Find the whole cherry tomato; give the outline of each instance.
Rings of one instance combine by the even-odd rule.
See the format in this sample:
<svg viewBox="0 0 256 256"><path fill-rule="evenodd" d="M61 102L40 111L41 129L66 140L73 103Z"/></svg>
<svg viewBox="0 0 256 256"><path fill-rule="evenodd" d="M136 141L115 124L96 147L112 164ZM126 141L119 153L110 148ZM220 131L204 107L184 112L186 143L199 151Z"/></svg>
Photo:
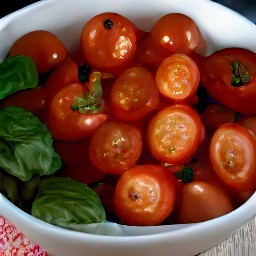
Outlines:
<svg viewBox="0 0 256 256"><path fill-rule="evenodd" d="M95 129L107 119L108 115L104 111L104 103L101 97L102 97L101 92L98 92L99 86L98 76L93 73L91 78L92 82L88 84L92 86L92 89L84 88L81 83L77 83L67 86L57 93L51 102L48 113L48 117L47 124L49 128L52 133L54 139L64 141L74 141L83 140L89 137L94 133Z"/></svg>
<svg viewBox="0 0 256 256"><path fill-rule="evenodd" d="M9 51L9 56L21 55L25 55L30 57L36 62L37 68L39 74L46 73L51 70L59 64L66 58L67 54L67 50L65 46L61 40L54 34L49 31L43 30L35 30L24 35L17 39L11 47Z"/></svg>
<svg viewBox="0 0 256 256"><path fill-rule="evenodd" d="M210 149L210 158L213 169L217 175L224 183L235 191L246 191L254 189L255 191L256 179L256 145L255 140L253 136L247 129L240 125L236 123L222 124L215 132L211 140Z"/></svg>
<svg viewBox="0 0 256 256"><path fill-rule="evenodd" d="M193 223L205 221L213 219L221 216L235 210L231 199L227 193L219 187L215 185L208 182L200 181L192 181L192 182L184 184L182 190L181 201L178 203L177 220L178 223Z"/></svg>
<svg viewBox="0 0 256 256"><path fill-rule="evenodd" d="M74 142L58 141L54 141L54 145L55 151L59 154L61 158L63 163L66 165L80 165L84 164L88 161L88 157L85 157L89 155L89 140L85 140L83 141Z"/></svg>
<svg viewBox="0 0 256 256"><path fill-rule="evenodd" d="M201 142L203 131L203 127L199 116L195 110L190 107L186 105L172 105L174 106L167 107L161 110L151 119L147 128L147 140L150 151L154 157L164 163L173 164L178 164L183 163L187 161L191 158L198 148Z"/></svg>
<svg viewBox="0 0 256 256"><path fill-rule="evenodd" d="M128 225L138 225L142 226L151 225L159 225L166 219L173 209L175 201L175 180L174 175L163 167L158 165L138 165L126 171L120 178L117 183L114 198L114 205L116 213L120 219L121 223Z"/></svg>
<svg viewBox="0 0 256 256"><path fill-rule="evenodd" d="M158 20L155 23L152 28L150 33L152 44L154 45L158 52L163 52L168 56L174 53L180 53L189 54L194 51L195 51L199 44L202 38L199 30L194 20L184 14L180 13L170 13L163 16Z"/></svg>
<svg viewBox="0 0 256 256"><path fill-rule="evenodd" d="M231 123L235 122L236 118L236 113L230 109L223 105L222 105L215 103L209 103L206 108L202 115L201 114L201 119L206 129L215 130L223 124L227 123Z"/></svg>
<svg viewBox="0 0 256 256"><path fill-rule="evenodd" d="M256 140L256 116L245 116L244 118L243 116L241 120L239 120L239 123L243 124L241 125L243 126L249 130L254 136Z"/></svg>
<svg viewBox="0 0 256 256"><path fill-rule="evenodd" d="M96 168L89 163L91 162L85 162L87 163L76 165L65 165L62 170L61 175L67 177L74 179L86 184L92 184L98 182L100 182L105 177L105 173L101 172L98 168Z"/></svg>
<svg viewBox="0 0 256 256"><path fill-rule="evenodd" d="M141 154L142 148L142 137L140 132L136 128L131 125L125 123L108 120L101 125L95 132L91 140L90 148L89 150L90 158L93 164L102 171L108 174L114 174L121 175L125 171L131 167L135 165Z"/></svg>
<svg viewBox="0 0 256 256"><path fill-rule="evenodd" d="M158 68L156 74L156 83L159 90L162 95L167 98L176 103L187 102L195 95L199 84L200 78L200 73L198 68L195 62L191 58L184 54L176 53L163 60L163 61Z"/></svg>
<svg viewBox="0 0 256 256"><path fill-rule="evenodd" d="M205 87L210 96L227 107L236 112L244 114L256 114L256 71L255 67L256 63L256 53L249 50L238 48L229 48L220 50L205 58L200 66L201 80L202 86Z"/></svg>
<svg viewBox="0 0 256 256"><path fill-rule="evenodd" d="M157 105L159 100L157 87L151 73L144 68L140 67L133 67L135 68L126 69L116 80L112 88L111 92L111 96L110 107L112 115L119 120L126 122L130 122L138 120L144 117L152 111Z"/></svg>
<svg viewBox="0 0 256 256"><path fill-rule="evenodd" d="M81 47L86 60L91 67L97 69L105 71L112 71L126 63L132 60L133 57L137 48L137 42L136 33L137 29L131 21L125 17L119 14L115 13L108 12L96 15L87 22L82 30L81 37Z"/></svg>
<svg viewBox="0 0 256 256"><path fill-rule="evenodd" d="M138 44L136 54L136 59L139 64L140 65L148 69L149 70L154 72L165 58L166 58L166 54L163 53L158 51L157 50L152 43L151 36L150 38L150 34L148 31L148 35Z"/></svg>
<svg viewBox="0 0 256 256"><path fill-rule="evenodd" d="M78 83L80 82L78 72L78 66L76 62L74 61L69 57L67 57L65 61L64 61L49 74L45 83L44 87L46 91L46 105L49 106L51 101L56 94L58 92L66 86L67 86L73 83Z"/></svg>
<svg viewBox="0 0 256 256"><path fill-rule="evenodd" d="M0 101L0 107L5 107L14 106L23 108L29 111L38 116L39 116L45 111L46 107L46 94L45 90L43 86L37 86L36 88L23 90L18 91L4 99Z"/></svg>

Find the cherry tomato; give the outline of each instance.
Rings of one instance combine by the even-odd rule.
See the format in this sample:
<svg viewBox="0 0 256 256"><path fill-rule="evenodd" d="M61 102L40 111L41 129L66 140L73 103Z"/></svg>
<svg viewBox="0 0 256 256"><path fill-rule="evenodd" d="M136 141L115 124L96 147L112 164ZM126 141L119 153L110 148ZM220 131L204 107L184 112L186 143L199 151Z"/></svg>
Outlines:
<svg viewBox="0 0 256 256"><path fill-rule="evenodd" d="M87 156L89 155L89 140L85 140L85 141L72 142L58 141L54 141L54 145L55 151L59 154L61 158L63 163L67 165L80 165L85 164L88 160Z"/></svg>
<svg viewBox="0 0 256 256"><path fill-rule="evenodd" d="M241 125L243 126L250 131L251 131L255 138L256 140L256 116L244 116L246 117L242 117L240 121L239 119L239 123L243 124Z"/></svg>
<svg viewBox="0 0 256 256"><path fill-rule="evenodd" d="M94 167L90 164L88 162L83 164L77 165L66 165L62 170L61 175L67 177L74 179L86 184L92 184L98 182L100 182L105 176L105 174L98 169Z"/></svg>
<svg viewBox="0 0 256 256"><path fill-rule="evenodd" d="M161 110L151 119L147 128L147 140L150 151L154 157L164 163L174 164L178 164L183 163L189 160L198 148L202 138L203 131L203 127L199 115L191 107L183 105L175 105L168 107Z"/></svg>
<svg viewBox="0 0 256 256"><path fill-rule="evenodd" d="M96 69L105 70L113 70L132 60L137 47L136 34L137 29L131 21L120 14L108 12L99 14L90 19L85 25L82 31L81 38L81 46L84 56L89 65Z"/></svg>
<svg viewBox="0 0 256 256"><path fill-rule="evenodd" d="M175 179L172 173L166 170L164 167L156 165L138 165L126 171L120 178L117 183L114 199L114 203L115 211L120 219L121 223L128 225L138 225L142 226L151 225L157 225L163 222L173 210L175 199Z"/></svg>
<svg viewBox="0 0 256 256"><path fill-rule="evenodd" d="M200 77L200 73L198 68L195 62L191 58L184 54L176 53L165 59L160 65L157 70L156 77L156 83L159 90L161 94L174 102L181 102L188 101L191 97L196 95L196 93L199 83Z"/></svg>
<svg viewBox="0 0 256 256"><path fill-rule="evenodd" d="M154 46L151 41L150 32L138 45L136 53L136 59L140 65L152 71L155 71L161 63L166 57L166 54L163 53L158 51L157 50Z"/></svg>
<svg viewBox="0 0 256 256"><path fill-rule="evenodd" d="M25 55L30 57L36 62L37 68L39 74L46 73L51 70L59 64L66 58L67 54L67 49L59 38L54 34L48 31L42 30L37 30L28 33L20 37L11 47L9 51L9 56L21 55Z"/></svg>
<svg viewBox="0 0 256 256"><path fill-rule="evenodd" d="M31 112L36 116L40 116L42 112L44 112L46 108L46 95L45 90L43 86L37 86L36 88L23 90L18 91L4 99L0 101L0 107L5 107L14 106L23 108Z"/></svg>
<svg viewBox="0 0 256 256"><path fill-rule="evenodd" d="M234 123L232 124L224 124L219 127L215 132L212 138L210 146L210 158L213 169L221 180L231 188L236 191L244 191L251 190L253 187L255 190L256 178L256 145L255 140L252 134L245 128L238 124Z"/></svg>
<svg viewBox="0 0 256 256"><path fill-rule="evenodd" d="M193 223L205 221L213 219L219 217L228 213L234 210L234 207L231 199L227 193L219 187L208 182L200 181L192 181L192 182L184 184L182 190L182 198L180 203L179 203L177 216L178 216L177 223Z"/></svg>
<svg viewBox="0 0 256 256"><path fill-rule="evenodd" d="M57 67L51 72L46 81L44 87L46 91L46 104L48 107L50 103L53 98L56 94L58 92L66 86L67 86L73 83L78 83L80 82L78 74L78 66L76 62L74 61L69 57L64 61Z"/></svg>
<svg viewBox="0 0 256 256"><path fill-rule="evenodd" d="M220 126L223 124L227 123L231 123L235 122L236 118L236 113L225 106L215 103L209 103L206 108L201 117L201 119L204 125L207 129L215 130Z"/></svg>
<svg viewBox="0 0 256 256"><path fill-rule="evenodd" d="M236 112L248 115L256 115L256 103L255 99L256 95L256 71L255 67L256 63L256 53L245 49L237 48L225 48L227 49L220 50L205 58L200 66L201 80L201 85L207 90L208 94L220 103L226 106Z"/></svg>
<svg viewBox="0 0 256 256"><path fill-rule="evenodd" d="M156 48L159 52L163 52L168 56L174 53L180 53L189 54L196 49L200 42L201 37L200 32L194 20L187 16L183 14L179 13L170 13L163 16L157 21L155 23L150 33L152 43Z"/></svg>
<svg viewBox="0 0 256 256"><path fill-rule="evenodd" d="M120 176L106 176L103 180L99 182L94 186L92 184L91 188L95 191L96 191L99 196L102 203L106 212L108 218L106 219L112 218L114 214L115 216L114 203L114 197L116 186L117 181L119 177Z"/></svg>
<svg viewBox="0 0 256 256"><path fill-rule="evenodd" d="M108 120L101 125L95 132L91 140L90 148L89 150L90 158L93 164L102 171L109 174L115 174L119 175L131 167L135 165L141 154L142 148L142 138L140 132L136 128L131 125L125 123Z"/></svg>
<svg viewBox="0 0 256 256"><path fill-rule="evenodd" d="M110 105L112 115L119 120L126 122L132 122L140 119L144 117L154 109L158 103L159 98L158 95L158 90L155 83L151 73L144 68L140 67L135 67L126 70L117 78L112 88L111 93L111 100Z"/></svg>
<svg viewBox="0 0 256 256"><path fill-rule="evenodd" d="M47 124L52 134L54 139L62 141L72 142L76 141L83 140L91 136L97 127L105 121L108 117L108 115L102 112L94 113L96 114L90 113L81 113L77 110L73 110L72 105L76 102L77 98L83 98L85 91L83 86L79 83L75 83L65 87L55 95L51 102L48 113L48 117Z"/></svg>

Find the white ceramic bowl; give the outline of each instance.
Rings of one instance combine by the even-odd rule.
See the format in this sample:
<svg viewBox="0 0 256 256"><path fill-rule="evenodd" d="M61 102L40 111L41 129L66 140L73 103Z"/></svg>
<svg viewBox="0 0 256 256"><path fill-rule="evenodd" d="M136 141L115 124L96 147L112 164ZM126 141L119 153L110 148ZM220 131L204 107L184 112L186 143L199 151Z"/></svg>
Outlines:
<svg viewBox="0 0 256 256"><path fill-rule="evenodd" d="M45 0L18 11L5 17L0 20L0 61L4 59L11 44L19 37L29 31L37 29L45 29L56 33L70 50L75 49L79 41L80 32L83 26L88 19L98 13L107 11L118 12L130 18L140 28L148 30L156 19L169 12L181 12L190 16L196 21L207 42L207 54L221 48L232 46L239 46L256 51L256 26L247 19L232 11L209 0L106 0ZM201 223L186 225L176 225L153 227L122 227L123 235L111 236L86 233L72 231L50 225L27 214L16 207L0 194L0 214L11 222L27 236L47 251L49 255L64 256L74 255L79 256L119 256L144 255L151 256L155 255L172 256L194 255L215 246L252 219L256 214L256 193L243 205L229 214L216 219ZM113 226L118 230L119 226Z"/></svg>

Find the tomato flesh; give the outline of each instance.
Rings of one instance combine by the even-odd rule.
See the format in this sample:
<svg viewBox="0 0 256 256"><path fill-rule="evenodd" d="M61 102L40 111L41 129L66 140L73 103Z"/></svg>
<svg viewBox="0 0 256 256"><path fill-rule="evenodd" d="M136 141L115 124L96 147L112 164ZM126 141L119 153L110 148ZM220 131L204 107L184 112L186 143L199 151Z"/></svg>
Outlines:
<svg viewBox="0 0 256 256"><path fill-rule="evenodd" d="M116 212L123 224L134 225L159 225L172 211L174 206L175 196L175 185L173 173L167 171L164 167L155 165L139 165L128 170L122 175L118 181L114 198L114 204Z"/></svg>
<svg viewBox="0 0 256 256"><path fill-rule="evenodd" d="M256 179L256 166L255 162L256 156L256 147L255 140L252 134L245 128L237 124L224 124L217 129L212 138L210 146L210 157L213 168L216 173L220 178L224 182L233 189L237 191L241 191L249 189L255 187Z"/></svg>
<svg viewBox="0 0 256 256"><path fill-rule="evenodd" d="M89 152L92 163L98 168L105 173L110 174L114 174L119 175L131 167L135 165L141 154L142 148L142 138L140 132L136 128L131 125L124 123L109 120L103 123L95 132L91 140Z"/></svg>
<svg viewBox="0 0 256 256"><path fill-rule="evenodd" d="M175 105L161 110L151 119L147 129L147 139L151 153L154 156L161 161L165 163L173 164L177 164L182 163L189 160L190 157L194 154L198 147L201 141L202 131L203 133L203 127L199 117L195 111L191 108L187 106L185 107L181 105Z"/></svg>

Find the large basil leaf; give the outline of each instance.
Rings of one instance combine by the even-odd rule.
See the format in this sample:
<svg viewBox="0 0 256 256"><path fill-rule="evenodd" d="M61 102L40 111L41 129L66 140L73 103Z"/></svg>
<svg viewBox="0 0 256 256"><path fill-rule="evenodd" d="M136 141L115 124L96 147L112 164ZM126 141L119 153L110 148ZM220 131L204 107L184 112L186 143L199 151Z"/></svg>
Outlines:
<svg viewBox="0 0 256 256"><path fill-rule="evenodd" d="M17 91L29 88L33 88L37 86L38 82L38 75L36 65L32 59L26 56L18 55L19 56L7 57L0 65L0 100L12 94Z"/></svg>
<svg viewBox="0 0 256 256"><path fill-rule="evenodd" d="M49 177L41 183L35 199L32 205L31 215L52 224L63 227L72 229L76 229L76 224L79 229L80 224L101 223L106 220L106 214L101 202L96 192L88 187L86 184L64 177Z"/></svg>
<svg viewBox="0 0 256 256"><path fill-rule="evenodd" d="M55 151L52 144L53 140L50 132L46 125L30 112L18 107L9 107L0 109L0 168L12 175L15 176L23 181L28 181L34 176L40 176L54 174L61 166L61 160L59 155Z"/></svg>

